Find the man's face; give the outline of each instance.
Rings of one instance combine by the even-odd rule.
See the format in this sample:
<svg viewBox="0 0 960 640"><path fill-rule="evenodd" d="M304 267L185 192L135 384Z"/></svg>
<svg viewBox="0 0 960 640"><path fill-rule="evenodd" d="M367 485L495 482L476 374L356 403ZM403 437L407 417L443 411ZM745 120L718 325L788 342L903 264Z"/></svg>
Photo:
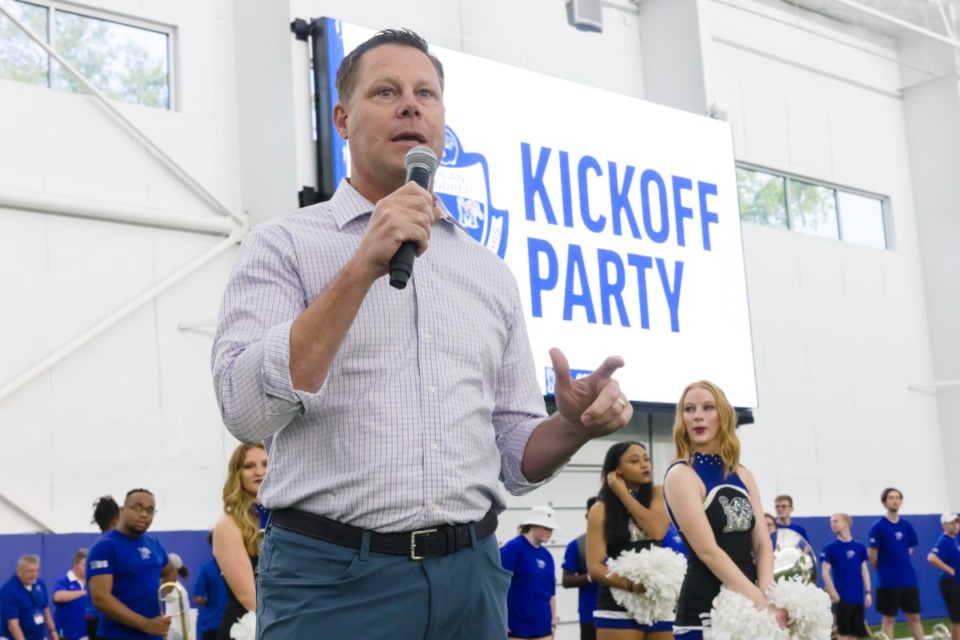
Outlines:
<svg viewBox="0 0 960 640"><path fill-rule="evenodd" d="M76 576L81 580L85 579L85 568L86 564L85 560L81 560L73 565L73 571Z"/></svg>
<svg viewBox="0 0 960 640"><path fill-rule="evenodd" d="M353 92L334 107L334 119L340 136L348 140L351 154L351 183L364 195L381 197L402 186L406 175L405 156L411 148L421 145L429 146L440 158L443 152L445 137L445 111L438 73L430 59L423 52L411 47L388 43L365 52L358 62Z"/></svg>
<svg viewBox="0 0 960 640"><path fill-rule="evenodd" d="M845 518L837 514L833 514L830 519L830 526L833 533L838 535L843 532L848 528L848 524Z"/></svg>
<svg viewBox="0 0 960 640"><path fill-rule="evenodd" d="M37 582L39 575L39 563L29 563L18 567L16 572L19 580L25 586L31 586Z"/></svg>
<svg viewBox="0 0 960 640"><path fill-rule="evenodd" d="M791 516L793 509L792 504L788 501L783 500L775 502L775 508L777 517L783 519L788 518Z"/></svg>
<svg viewBox="0 0 960 640"><path fill-rule="evenodd" d="M120 521L126 531L134 535L140 535L147 531L151 524L155 514L155 502L152 495L142 492L137 492L128 496L121 510Z"/></svg>
<svg viewBox="0 0 960 640"><path fill-rule="evenodd" d="M960 520L955 519L955 520L945 523L943 525L944 532L948 535L954 537L960 532Z"/></svg>
<svg viewBox="0 0 960 640"><path fill-rule="evenodd" d="M884 501L884 505L888 511L894 512L898 512L902 504L902 495L896 491L890 491L887 495Z"/></svg>

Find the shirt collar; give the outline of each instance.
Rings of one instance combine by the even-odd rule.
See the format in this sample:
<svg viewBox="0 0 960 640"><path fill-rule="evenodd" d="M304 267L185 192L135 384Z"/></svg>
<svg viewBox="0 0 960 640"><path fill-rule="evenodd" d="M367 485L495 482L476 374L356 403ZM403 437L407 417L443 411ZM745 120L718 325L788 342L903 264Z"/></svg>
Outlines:
<svg viewBox="0 0 960 640"><path fill-rule="evenodd" d="M74 582L78 582L80 581L73 570L71 569L72 570L68 570L67 574L66 574L69 581Z"/></svg>

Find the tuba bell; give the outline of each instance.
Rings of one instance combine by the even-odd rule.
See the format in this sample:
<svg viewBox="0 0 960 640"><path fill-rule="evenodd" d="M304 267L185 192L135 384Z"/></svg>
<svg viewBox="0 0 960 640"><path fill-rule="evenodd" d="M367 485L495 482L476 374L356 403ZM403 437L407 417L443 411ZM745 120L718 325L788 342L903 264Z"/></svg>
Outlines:
<svg viewBox="0 0 960 640"><path fill-rule="evenodd" d="M775 533L774 540L774 580L798 576L806 583L816 583L818 574L816 560L809 542L800 534L790 528L778 528Z"/></svg>

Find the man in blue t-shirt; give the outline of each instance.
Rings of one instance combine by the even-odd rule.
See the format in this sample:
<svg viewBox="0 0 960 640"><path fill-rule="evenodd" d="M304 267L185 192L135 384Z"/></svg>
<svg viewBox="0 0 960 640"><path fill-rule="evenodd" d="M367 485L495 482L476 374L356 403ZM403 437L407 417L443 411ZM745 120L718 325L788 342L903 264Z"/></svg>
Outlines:
<svg viewBox="0 0 960 640"><path fill-rule="evenodd" d="M215 559L212 559L200 568L194 587L194 602L199 606L199 613L197 625L197 632L201 640L215 640L221 623L227 599L226 586L222 573ZM212 531L208 535L208 543L212 544Z"/></svg>
<svg viewBox="0 0 960 640"><path fill-rule="evenodd" d="M62 640L81 640L87 637L86 612L89 605L89 600L85 578L86 560L88 556L88 550L81 548L73 555L72 569L59 579L55 585L52 597L53 601L56 605L54 617L55 625Z"/></svg>
<svg viewBox="0 0 960 640"><path fill-rule="evenodd" d="M16 572L0 589L0 637L12 640L59 640L48 605L48 591L43 581L39 579L40 560L38 556L27 554L18 559Z"/></svg>
<svg viewBox="0 0 960 640"><path fill-rule="evenodd" d="M778 495L775 499L776 523L777 528L783 528L790 529L801 535L808 544L810 540L805 528L798 524L792 522L791 515L793 511L793 501L791 495Z"/></svg>
<svg viewBox="0 0 960 640"><path fill-rule="evenodd" d="M599 585L592 582L586 569L585 552L586 548L585 533L571 541L566 548L562 568L563 572L561 585L565 588L577 588L579 592L578 609L580 625L580 640L596 640L596 632L593 625L593 613L596 607L599 589ZM597 500L597 496L592 496L587 501L587 512Z"/></svg>
<svg viewBox="0 0 960 640"><path fill-rule="evenodd" d="M837 640L850 640L868 636L864 616L864 609L872 604L870 574L867 565L867 548L853 539L850 530L853 521L847 513L832 514L830 521L830 526L837 539L827 544L823 549L820 556L825 589L834 604L838 633Z"/></svg>
<svg viewBox="0 0 960 640"><path fill-rule="evenodd" d="M960 638L960 546L958 546L957 535L960 531L960 517L955 513L944 513L940 519L944 531L927 557L929 563L942 572L939 584L941 593L946 605L951 623L951 638Z"/></svg>
<svg viewBox="0 0 960 640"><path fill-rule="evenodd" d="M911 562L912 549L919 543L913 525L898 516L903 497L901 492L894 488L887 488L882 492L881 499L887 513L875 522L869 532L868 556L871 563L877 570L878 578L876 609L882 616L882 630L889 638L893 638L894 623L899 608L905 612L908 627L914 640L924 640L924 635L920 618L920 601L917 574Z"/></svg>
<svg viewBox="0 0 960 640"><path fill-rule="evenodd" d="M103 535L94 545L88 557L87 574L92 602L100 612L100 621L97 633L98 638L114 640L160 640L170 628L170 618L163 616L158 599L158 593L161 583L176 581L176 569L158 540L144 534L152 523L156 511L154 495L146 489L135 489L127 493L116 528Z"/></svg>

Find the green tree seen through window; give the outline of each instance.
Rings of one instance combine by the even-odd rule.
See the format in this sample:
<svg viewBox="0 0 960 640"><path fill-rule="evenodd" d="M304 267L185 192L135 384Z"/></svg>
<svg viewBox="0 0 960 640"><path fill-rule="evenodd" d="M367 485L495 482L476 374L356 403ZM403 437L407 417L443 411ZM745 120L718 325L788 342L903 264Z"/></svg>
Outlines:
<svg viewBox="0 0 960 640"><path fill-rule="evenodd" d="M747 221L786 228L788 224L784 186L784 178L755 170L738 167L737 172L738 194L741 218Z"/></svg>
<svg viewBox="0 0 960 640"><path fill-rule="evenodd" d="M49 81L48 76L49 70L47 53L4 14L0 13L0 78L43 86L47 86ZM0 0L0 4L39 37L46 39L48 31L48 10L44 7L11 0Z"/></svg>
<svg viewBox="0 0 960 640"><path fill-rule="evenodd" d="M0 0L0 4L38 36L48 40L48 23L53 22L53 48L94 86L109 98L129 103L170 109L169 35L161 32L16 0ZM6 16L0 14L0 78L83 93L85 89L75 76L49 57L45 51Z"/></svg>

